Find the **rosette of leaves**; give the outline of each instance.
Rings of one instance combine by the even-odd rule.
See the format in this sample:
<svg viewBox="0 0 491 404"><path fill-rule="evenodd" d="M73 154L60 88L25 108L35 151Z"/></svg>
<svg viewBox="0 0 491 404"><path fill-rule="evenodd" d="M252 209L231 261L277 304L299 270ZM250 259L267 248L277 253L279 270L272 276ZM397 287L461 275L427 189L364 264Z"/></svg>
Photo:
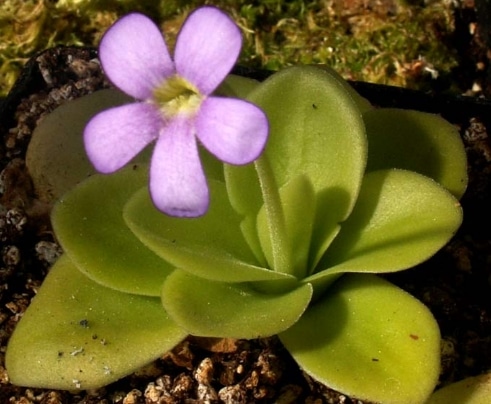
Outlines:
<svg viewBox="0 0 491 404"><path fill-rule="evenodd" d="M14 333L7 352L7 368L13 384L64 389L100 387L115 380L162 355L189 334L210 337L253 338L277 335L303 370L324 384L357 398L386 403L422 403L430 396L437 382L440 360L440 333L433 316L421 302L376 274L406 270L429 258L450 240L463 220L458 200L466 188L466 161L463 146L456 129L438 116L412 111L373 108L332 71L303 66L279 71L261 84L231 77L221 88L222 94L245 97L266 111L270 124L270 137L264 153L253 165L225 166L203 155L211 196L210 210L201 218L183 219L166 216L154 208L148 194L146 165L135 164L112 175L94 175L61 197L52 214L53 227L65 253L53 268ZM25 358L29 358L29 371L25 371Z"/></svg>

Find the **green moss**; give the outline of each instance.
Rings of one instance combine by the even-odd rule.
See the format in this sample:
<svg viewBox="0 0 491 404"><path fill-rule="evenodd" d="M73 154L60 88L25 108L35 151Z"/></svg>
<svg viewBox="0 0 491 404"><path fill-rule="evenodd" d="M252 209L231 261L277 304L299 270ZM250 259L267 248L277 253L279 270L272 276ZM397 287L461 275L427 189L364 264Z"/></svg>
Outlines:
<svg viewBox="0 0 491 404"><path fill-rule="evenodd" d="M337 70L346 78L420 88L434 71L447 75L456 63L453 53L444 43L452 31L452 11L444 1L436 1L425 7L394 2L388 7L370 10L363 8L362 2L352 1L349 11L342 1L327 2L322 0L306 1L256 0L252 1L240 0L188 1L174 0L42 0L4 0L0 8L0 96L5 95L11 87L24 63L35 52L59 44L96 46L103 32L120 16L132 11L141 11L161 24L171 45L173 44L180 25L189 11L202 4L215 4L230 13L243 30L245 41L240 63L249 66L276 70L282 66L303 63L325 63Z"/></svg>

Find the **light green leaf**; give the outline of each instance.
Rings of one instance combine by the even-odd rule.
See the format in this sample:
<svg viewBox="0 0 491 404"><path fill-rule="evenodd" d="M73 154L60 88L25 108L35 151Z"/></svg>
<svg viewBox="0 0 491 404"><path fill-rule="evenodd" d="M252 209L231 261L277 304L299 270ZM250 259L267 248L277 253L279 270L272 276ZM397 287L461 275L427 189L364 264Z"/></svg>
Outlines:
<svg viewBox="0 0 491 404"><path fill-rule="evenodd" d="M6 365L10 380L14 384L23 386L67 390L90 389L102 387L127 375L156 359L179 343L187 334L168 317L157 298L122 293L99 285L82 274L65 254L53 266L39 291L16 328L10 340L6 355Z"/></svg>
<svg viewBox="0 0 491 404"><path fill-rule="evenodd" d="M438 326L430 312L421 302L392 284L373 275L365 274L347 274L332 287L327 295L309 308L298 322L279 336L284 345L301 367L316 380L354 398L387 404L411 404L424 403L433 390L438 380L440 361L440 336Z"/></svg>
<svg viewBox="0 0 491 404"><path fill-rule="evenodd" d="M162 292L162 301L165 309L175 321L192 335L200 336L238 338L254 338L270 336L285 330L298 320L307 307L312 295L312 288L309 284L297 285L288 292L280 294L266 294L255 290L249 285L245 283L227 283L203 279L181 270L176 270L166 279Z"/></svg>
<svg viewBox="0 0 491 404"><path fill-rule="evenodd" d="M467 185L467 160L463 142L456 127L437 115L417 111L385 108L366 111L363 115L369 141L367 171L390 168L400 168L418 172L432 178L450 191L458 200L463 194Z"/></svg>
<svg viewBox="0 0 491 404"><path fill-rule="evenodd" d="M318 207L312 241L311 258L312 263L320 255L319 250L326 247L325 241L331 239L329 235L336 232L338 223L348 216L356 199L365 167L367 150L365 131L361 113L351 95L332 73L312 66L304 66L285 69L273 75L251 92L248 99L264 110L268 117L270 125L270 136L264 153L261 159L266 159L271 169L278 189L299 175L305 175L312 184L318 200ZM232 206L243 215L256 215L263 204L263 200L257 174L251 166L237 167L225 165L225 177Z"/></svg>
<svg viewBox="0 0 491 404"><path fill-rule="evenodd" d="M311 183L305 175L300 175L283 186L279 191L285 219L287 243L291 251L294 251L293 258L293 274L298 279L303 279L309 270L309 254L311 237L313 228L316 209L316 203L314 191ZM266 212L264 205L257 216L257 226L259 238L262 246L263 251L269 263L270 268L274 268L273 252L268 227Z"/></svg>
<svg viewBox="0 0 491 404"><path fill-rule="evenodd" d="M93 115L107 108L131 102L132 98L116 89L105 89L63 104L47 116L35 129L26 154L26 164L33 180L37 196L45 202L53 202L66 192L71 189L78 183L95 173L95 170L87 158L83 144L83 130L86 124ZM140 155L137 161L142 161Z"/></svg>
<svg viewBox="0 0 491 404"><path fill-rule="evenodd" d="M355 201L360 186L366 163L367 146L364 126L360 111L346 90L331 73L314 67L304 66L285 69L273 75L259 86L250 94L249 99L265 111L270 123L270 137L265 151L279 188L302 173L310 180L316 192L329 192L333 189L342 189L349 196L339 208L323 207L319 213L321 218L336 209L336 219L342 219L346 217Z"/></svg>
<svg viewBox="0 0 491 404"><path fill-rule="evenodd" d="M226 78L215 91L214 95L220 96L240 98L246 98L249 93L257 87L260 83L259 81L249 78L232 74L229 74Z"/></svg>
<svg viewBox="0 0 491 404"><path fill-rule="evenodd" d="M268 267L267 261L265 257L263 248L259 239L259 235L257 231L256 220L253 216L245 216L240 225L240 228L245 240L254 254L261 267Z"/></svg>
<svg viewBox="0 0 491 404"><path fill-rule="evenodd" d="M210 207L206 215L197 218L187 219L177 218L164 215L154 207L146 190L138 191L127 203L124 210L124 217L129 227L140 240L149 248L172 265L207 279L218 280L225 282L237 282L263 280L285 279L289 276L260 267L254 255L243 237L240 229L241 217L233 210L228 201L225 185L212 179L209 183L210 193Z"/></svg>
<svg viewBox="0 0 491 404"><path fill-rule="evenodd" d="M205 149L205 148L198 144L198 148L199 152L200 160L205 173L206 179L213 179L224 182L224 176L223 163L219 160L213 155Z"/></svg>
<svg viewBox="0 0 491 404"><path fill-rule="evenodd" d="M123 169L113 175L95 175L82 183L62 198L53 209L52 222L57 238L76 266L91 279L107 287L124 292L155 296L159 295L162 282L173 268L142 244L127 227L122 216L123 206L133 193L147 184L147 166L135 166Z"/></svg>
<svg viewBox="0 0 491 404"><path fill-rule="evenodd" d="M312 65L327 71L333 78L337 79L356 103L361 112L364 112L374 108L367 99L363 97L336 71L328 65L320 64Z"/></svg>
<svg viewBox="0 0 491 404"><path fill-rule="evenodd" d="M429 399L426 404L489 404L491 396L491 373L488 373L473 377L470 377L437 390Z"/></svg>
<svg viewBox="0 0 491 404"><path fill-rule="evenodd" d="M418 264L429 258L448 242L462 222L462 210L457 200L441 186L429 178L410 171L392 169L375 171L366 175L356 206L348 220L341 225L341 231L331 245L318 267L326 270L305 280L315 282L315 278L342 272L368 272L379 273L403 270Z"/></svg>
<svg viewBox="0 0 491 404"><path fill-rule="evenodd" d="M240 214L245 216L247 215L255 217L257 212L263 204L263 200L258 177L254 164L250 164L239 166L224 164L224 170L225 180L230 202L234 209Z"/></svg>

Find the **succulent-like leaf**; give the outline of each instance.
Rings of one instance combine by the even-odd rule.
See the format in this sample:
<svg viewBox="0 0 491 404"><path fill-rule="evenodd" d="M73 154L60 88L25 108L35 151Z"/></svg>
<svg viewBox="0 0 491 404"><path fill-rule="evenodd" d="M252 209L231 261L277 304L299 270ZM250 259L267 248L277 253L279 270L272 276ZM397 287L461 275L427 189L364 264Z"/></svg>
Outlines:
<svg viewBox="0 0 491 404"><path fill-rule="evenodd" d="M249 78L232 74L229 74L226 78L215 91L213 95L221 96L237 98L246 98L250 92L252 92L260 83L259 81Z"/></svg>
<svg viewBox="0 0 491 404"><path fill-rule="evenodd" d="M318 64L314 64L315 67L320 68L327 71L330 75L341 83L347 92L356 103L361 112L365 112L374 108L368 100L360 95L340 74L328 65Z"/></svg>
<svg viewBox="0 0 491 404"><path fill-rule="evenodd" d="M113 175L95 175L82 183L62 198L53 209L52 222L56 235L64 250L81 271L93 280L105 286L124 292L155 296L159 295L162 282L173 268L141 243L128 228L122 217L123 206L135 191L146 185L147 179L147 166L136 166L125 168Z"/></svg>
<svg viewBox="0 0 491 404"><path fill-rule="evenodd" d="M417 111L386 108L367 110L363 115L369 141L367 171L390 168L401 168L417 172L429 176L449 190L457 198L462 197L467 185L467 163L465 150L462 140L456 127L437 115Z"/></svg>
<svg viewBox="0 0 491 404"><path fill-rule="evenodd" d="M388 282L370 274L348 274L334 284L326 296L309 308L295 325L279 335L286 348L305 371L321 383L356 398L387 404L408 404L423 403L431 393L438 379L440 362L439 353L440 337L438 325L428 309L415 298Z"/></svg>
<svg viewBox="0 0 491 404"><path fill-rule="evenodd" d="M462 222L462 210L458 201L446 190L428 177L406 170L391 169L371 172L365 176L357 204L347 221L342 223L340 232L331 245L318 267L325 269L304 280L308 282L320 282L324 276L330 277L337 273L350 272L366 272L379 273L403 270L418 264L429 258L448 242Z"/></svg>
<svg viewBox="0 0 491 404"><path fill-rule="evenodd" d="M288 328L299 319L307 307L312 295L312 287L308 284L298 284L288 292L277 294L268 294L259 292L246 283L227 283L204 279L181 270L176 270L166 279L162 292L162 301L165 309L174 320L191 334L201 336L239 338L256 338L274 335Z"/></svg>
<svg viewBox="0 0 491 404"><path fill-rule="evenodd" d="M54 202L62 195L90 175L94 174L95 170L88 160L84 149L82 132L85 125L93 115L107 108L131 102L131 98L118 90L112 89L105 89L63 104L47 116L35 129L26 154L26 163L33 181L38 197L47 202Z"/></svg>
<svg viewBox="0 0 491 404"><path fill-rule="evenodd" d="M312 240L311 257L312 262L321 255L318 251L326 247L325 241L331 239L328 235L336 232L338 223L348 216L357 197L366 162L367 146L364 126L359 108L344 86L331 72L310 66L288 68L274 74L251 92L248 99L266 111L270 124L270 136L264 153L261 159L267 160L278 189L298 175L305 175L312 184L318 200L318 206ZM256 215L264 202L257 173L252 166L236 167L226 165L225 170L225 177L232 206L243 215Z"/></svg>
<svg viewBox="0 0 491 404"><path fill-rule="evenodd" d="M491 373L488 373L473 377L470 377L444 387L435 392L425 404L447 404L451 403L474 404L487 404L490 402L491 394Z"/></svg>
<svg viewBox="0 0 491 404"><path fill-rule="evenodd" d="M207 279L228 282L238 282L292 278L287 275L279 273L260 267L254 255L245 241L240 229L241 218L232 208L228 200L225 185L218 181L209 181L211 205L206 215L197 218L187 219L177 218L164 215L154 207L147 192L143 190L136 193L127 203L124 210L124 217L129 227L144 244L158 255L169 262L174 266Z"/></svg>
<svg viewBox="0 0 491 404"><path fill-rule="evenodd" d="M286 228L287 247L294 251L293 258L293 275L300 279L304 278L308 272L310 245L316 209L316 205L315 194L311 183L305 175L300 175L287 183L280 190L280 197L284 215ZM263 206L258 215L257 222L258 235L264 252L271 268L274 267L273 251L271 245L271 239L267 219L266 212Z"/></svg>
<svg viewBox="0 0 491 404"><path fill-rule="evenodd" d="M92 281L78 270L67 255L63 255L51 269L41 288L22 318L9 342L6 358L6 366L12 383L23 386L70 390L99 388L133 372L154 360L179 343L188 334L172 322L164 311L158 298L128 294L104 287Z"/></svg>
<svg viewBox="0 0 491 404"><path fill-rule="evenodd" d="M264 249L259 239L259 235L257 231L257 221L255 217L251 216L245 216L240 225L241 231L245 239L251 250L255 256L260 265L264 267L268 267L268 262L265 256Z"/></svg>

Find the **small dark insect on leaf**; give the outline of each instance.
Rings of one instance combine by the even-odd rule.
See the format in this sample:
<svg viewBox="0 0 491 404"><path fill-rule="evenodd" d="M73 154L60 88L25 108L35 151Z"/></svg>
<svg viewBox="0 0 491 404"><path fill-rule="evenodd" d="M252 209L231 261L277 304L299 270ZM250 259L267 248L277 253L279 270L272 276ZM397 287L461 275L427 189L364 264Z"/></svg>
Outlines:
<svg viewBox="0 0 491 404"><path fill-rule="evenodd" d="M312 105L313 109L318 109L317 105L315 103L313 104Z"/></svg>
<svg viewBox="0 0 491 404"><path fill-rule="evenodd" d="M373 363L374 362L378 362L380 360L377 358L372 358Z"/></svg>
<svg viewBox="0 0 491 404"><path fill-rule="evenodd" d="M410 338L414 340L418 340L419 338L419 336L418 335L410 334Z"/></svg>
<svg viewBox="0 0 491 404"><path fill-rule="evenodd" d="M87 319L83 319L79 321L80 326L84 327L82 328L87 328L89 327L89 323Z"/></svg>

